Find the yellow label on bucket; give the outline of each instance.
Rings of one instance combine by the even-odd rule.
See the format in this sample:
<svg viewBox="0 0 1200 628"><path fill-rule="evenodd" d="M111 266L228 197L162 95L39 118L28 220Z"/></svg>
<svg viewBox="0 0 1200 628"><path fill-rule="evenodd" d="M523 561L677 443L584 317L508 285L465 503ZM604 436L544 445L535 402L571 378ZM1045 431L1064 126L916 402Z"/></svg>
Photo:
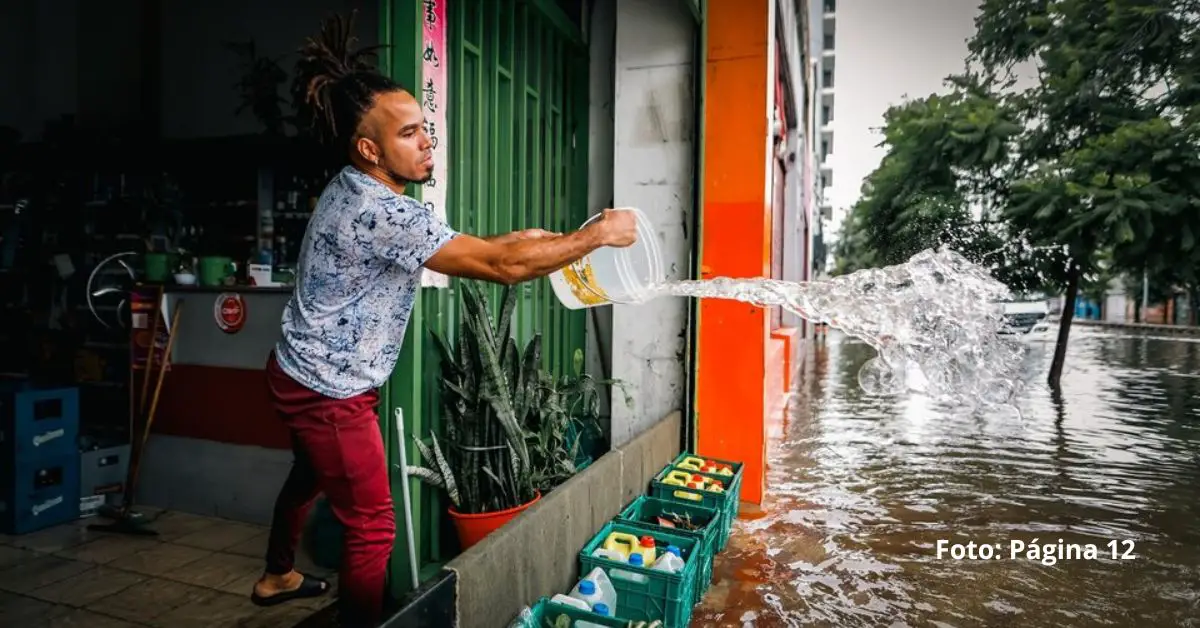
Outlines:
<svg viewBox="0 0 1200 628"><path fill-rule="evenodd" d="M574 296L582 303L586 305L594 305L604 303L609 300L605 291L601 289L596 281L591 265L585 258L574 264L568 265L562 269L563 278Z"/></svg>

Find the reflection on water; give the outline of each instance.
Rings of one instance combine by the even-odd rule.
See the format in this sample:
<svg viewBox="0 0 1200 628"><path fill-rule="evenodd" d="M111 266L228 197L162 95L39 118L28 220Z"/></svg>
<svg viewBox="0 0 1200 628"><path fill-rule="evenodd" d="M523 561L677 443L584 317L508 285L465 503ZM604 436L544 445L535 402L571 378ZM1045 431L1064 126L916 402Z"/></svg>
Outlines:
<svg viewBox="0 0 1200 628"><path fill-rule="evenodd" d="M807 374L771 454L764 516L739 520L729 547L718 558L713 588L694 615L693 626L1200 626L1200 342L1122 336L1075 328L1063 381L1063 397L1057 400L1041 386L1053 348L1052 342L1033 347L1025 365L1031 384L1018 417L1011 413L978 416L936 410L918 398L884 399L865 396L855 381L860 365L875 353L869 347L836 334L809 354ZM1010 558L1011 542L1058 545L1091 543L1099 548L1100 558L1050 561ZM1000 559L958 560L936 555L939 542L1001 545ZM1135 558L1115 561L1128 547L1132 540Z"/></svg>

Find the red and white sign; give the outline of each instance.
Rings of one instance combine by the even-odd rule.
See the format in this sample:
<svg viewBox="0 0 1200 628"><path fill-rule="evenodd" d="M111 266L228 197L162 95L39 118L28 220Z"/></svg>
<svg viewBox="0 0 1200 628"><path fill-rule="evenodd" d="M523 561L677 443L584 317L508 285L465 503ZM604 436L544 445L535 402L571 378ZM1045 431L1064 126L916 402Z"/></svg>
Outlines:
<svg viewBox="0 0 1200 628"><path fill-rule="evenodd" d="M444 221L446 217L446 203L448 187L447 164L449 157L447 102L447 93L449 86L447 43L448 30L447 17L447 0L422 0L423 39L421 101L425 117L425 129L431 139L433 146L434 170L432 178L423 185L422 199L427 208ZM422 273L421 286L426 287L449 288L449 279L444 275L427 270Z"/></svg>
<svg viewBox="0 0 1200 628"><path fill-rule="evenodd" d="M223 331L230 334L239 332L246 322L246 308L245 303L241 295L237 293L222 293L215 299L213 313L217 326Z"/></svg>

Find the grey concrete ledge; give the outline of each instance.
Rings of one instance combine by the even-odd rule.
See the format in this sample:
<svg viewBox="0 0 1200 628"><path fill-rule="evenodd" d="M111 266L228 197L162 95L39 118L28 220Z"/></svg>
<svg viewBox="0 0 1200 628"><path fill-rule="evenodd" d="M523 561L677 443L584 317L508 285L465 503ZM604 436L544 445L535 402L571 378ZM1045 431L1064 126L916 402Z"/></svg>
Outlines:
<svg viewBox="0 0 1200 628"><path fill-rule="evenodd" d="M598 530L638 496L646 493L652 477L680 453L681 414L674 411L626 444L604 455L500 529L447 564L445 568L457 574L457 626L464 628L503 628L525 607L541 597L567 592L578 579L578 553Z"/></svg>
<svg viewBox="0 0 1200 628"><path fill-rule="evenodd" d="M1200 326L1173 325L1138 323L1129 323L1091 320L1085 319L1074 319L1071 323L1086 326L1101 327L1126 330L1151 332L1159 334L1200 337Z"/></svg>

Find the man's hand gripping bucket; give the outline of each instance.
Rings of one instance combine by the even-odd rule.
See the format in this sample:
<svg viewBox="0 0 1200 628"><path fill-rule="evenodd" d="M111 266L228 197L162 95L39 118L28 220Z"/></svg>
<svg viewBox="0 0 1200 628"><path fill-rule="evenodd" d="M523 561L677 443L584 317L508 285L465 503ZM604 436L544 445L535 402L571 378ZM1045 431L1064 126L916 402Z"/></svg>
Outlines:
<svg viewBox="0 0 1200 628"><path fill-rule="evenodd" d="M665 281L662 259L652 224L643 212L635 208L617 208L635 213L637 225L637 240L632 246L623 248L601 247L578 261L550 275L551 285L559 301L568 309L580 309L610 304L640 304L654 297L658 285ZM587 220L581 228L600 218L598 214Z"/></svg>

